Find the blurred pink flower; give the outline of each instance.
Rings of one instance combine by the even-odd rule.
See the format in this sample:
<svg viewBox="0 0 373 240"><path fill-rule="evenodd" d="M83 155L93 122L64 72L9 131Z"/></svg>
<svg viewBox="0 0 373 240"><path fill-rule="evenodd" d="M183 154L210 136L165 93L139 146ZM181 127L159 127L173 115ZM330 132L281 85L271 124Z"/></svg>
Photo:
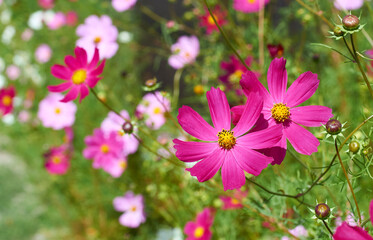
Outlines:
<svg viewBox="0 0 373 240"><path fill-rule="evenodd" d="M285 66L287 61L283 58L280 59L276 58L271 63L268 70L267 77L269 92L266 89L259 81L253 72L248 71L244 74L240 83L245 94L248 95L255 91L259 93L264 101L262 114L256 126L256 130L265 129L272 126L279 126L283 129L282 138L280 142L268 149L262 150L265 154L274 158L273 164L281 164L285 156L287 147L287 143L286 139L288 139L296 151L302 154L310 155L314 152L317 152L317 148L320 143L312 133L300 126L313 127L322 126L333 116L331 108L316 105L296 107L309 99L315 92L319 85L319 81L316 74L310 72L306 72L300 75L294 83L287 89L287 72ZM243 104L242 106L232 107L233 119L234 124L239 120L244 108Z"/></svg>
<svg viewBox="0 0 373 240"><path fill-rule="evenodd" d="M362 7L364 3L364 0L334 0L334 6L339 10L354 10L358 9Z"/></svg>
<svg viewBox="0 0 373 240"><path fill-rule="evenodd" d="M124 145L123 146L123 152L125 156L132 154L136 152L138 148L139 142L133 134L129 134L124 132L122 127L125 122L124 118L130 120L129 114L126 110L122 110L120 113L123 118L122 118L113 112L109 112L108 116L104 120L101 125L101 129L107 134L114 132L116 133L118 138L122 139ZM136 134L137 132L137 128L133 127L133 133Z"/></svg>
<svg viewBox="0 0 373 240"><path fill-rule="evenodd" d="M38 114L37 112L38 117L41 121L43 126L46 127L51 128L55 130L59 130L73 125L75 121L75 114L77 109L76 105L72 102L64 103L59 100L64 96L59 93L50 93L50 94L41 101L40 101L39 105Z"/></svg>
<svg viewBox="0 0 373 240"><path fill-rule="evenodd" d="M50 9L54 7L54 4L55 0L38 0L38 2L39 6L45 9Z"/></svg>
<svg viewBox="0 0 373 240"><path fill-rule="evenodd" d="M49 61L52 55L52 49L48 46L50 45L44 44L40 44L42 45L39 45L35 52L35 57L37 61L37 62L41 63L45 63Z"/></svg>
<svg viewBox="0 0 373 240"><path fill-rule="evenodd" d="M61 145L63 146L56 147L52 147L44 156L46 160L45 165L46 170L51 174L53 174L62 175L66 173L70 166L70 161L69 157L67 153L67 149L65 145Z"/></svg>
<svg viewBox="0 0 373 240"><path fill-rule="evenodd" d="M187 37L189 36L180 36L176 43L171 46L171 50L173 54L169 57L168 61L169 65L175 69L179 69L184 67L185 65L193 63L196 59L197 55L199 54L200 48L198 38L195 36Z"/></svg>
<svg viewBox="0 0 373 240"><path fill-rule="evenodd" d="M224 190L241 188L245 183L245 172L258 176L274 159L266 156L255 150L271 147L281 139L282 132L282 128L278 126L274 126L261 131L254 132L246 134L256 123L263 108L263 100L255 93L250 93L241 118L235 127L231 131L231 117L230 108L226 96L220 89L216 89L212 87L206 94L212 120L214 127L212 127L196 112L191 108L187 106L182 106L179 110L178 121L182 128L188 133L196 138L207 142L185 142L178 139L174 139L174 146L177 151L176 155L181 161L188 162L200 161L191 168L186 169L192 176L196 176L199 182L203 182L212 178L218 171L221 167L221 172Z"/></svg>
<svg viewBox="0 0 373 240"><path fill-rule="evenodd" d="M87 51L88 55L88 59L91 59L94 54L95 48L98 48L100 53L100 59L113 57L117 51L119 46L116 41L118 36L118 32L117 28L113 25L110 17L106 15L100 17L92 15L85 19L85 23L78 26L76 32L80 38L76 43L76 45L83 48Z"/></svg>
<svg viewBox="0 0 373 240"><path fill-rule="evenodd" d="M155 92L146 94L136 109L137 114L138 114L142 115L145 120L145 124L150 128L154 129L155 130L159 129L166 121L165 113L169 111L170 111L170 102L161 92L157 91Z"/></svg>
<svg viewBox="0 0 373 240"><path fill-rule="evenodd" d="M47 19L46 20L46 24L48 28L52 30L56 30L60 28L66 24L66 18L64 13L62 12L56 12L51 18Z"/></svg>
<svg viewBox="0 0 373 240"><path fill-rule="evenodd" d="M66 18L66 25L71 26L75 26L78 22L78 14L74 11L71 11L67 12L65 16Z"/></svg>
<svg viewBox="0 0 373 240"><path fill-rule="evenodd" d="M140 195L134 195L132 191L127 191L123 197L116 197L113 201L113 205L115 210L117 211L124 212L120 217L119 219L119 223L124 226L132 228L136 228L140 226L140 224L145 222L146 218L144 210L144 203L143 196L139 194Z"/></svg>
<svg viewBox="0 0 373 240"><path fill-rule="evenodd" d="M166 25L167 28L171 28L175 26L176 25L175 21L170 20L170 21L167 22Z"/></svg>
<svg viewBox="0 0 373 240"><path fill-rule="evenodd" d="M80 92L80 103L89 93L89 88L93 88L102 77L99 77L103 70L105 65L105 60L103 60L99 66L97 66L99 59L99 52L97 48L92 60L89 64L87 60L87 55L86 51L82 48L76 46L75 51L76 58L70 55L65 57L65 62L66 66L56 64L52 66L51 71L52 75L57 78L64 80L65 82L59 85L53 86L48 86L48 90L51 92L61 92L65 91L69 89L69 91L64 98L59 101L64 102L72 101L77 98Z"/></svg>
<svg viewBox="0 0 373 240"><path fill-rule="evenodd" d="M203 211L198 214L195 222L191 221L186 223L185 227L184 228L184 232L187 236L186 240L210 240L212 236L211 227L214 221L213 210L209 208L205 208Z"/></svg>
<svg viewBox="0 0 373 240"><path fill-rule="evenodd" d="M119 12L122 12L128 10L134 6L136 4L137 0L112 0L112 5L115 10Z"/></svg>
<svg viewBox="0 0 373 240"><path fill-rule="evenodd" d="M10 87L0 89L0 112L4 115L11 113L13 110L13 98L15 97L16 93L15 88L12 86L8 86Z"/></svg>
<svg viewBox="0 0 373 240"><path fill-rule="evenodd" d="M259 12L259 10L263 8L269 1L270 0L234 0L233 3L233 8L238 11L246 13Z"/></svg>
<svg viewBox="0 0 373 240"><path fill-rule="evenodd" d="M33 31L30 29L28 28L24 30L21 35L21 39L24 41L29 41L33 35Z"/></svg>
<svg viewBox="0 0 373 240"><path fill-rule="evenodd" d="M18 121L22 123L25 123L29 121L30 119L30 112L26 110L23 110L19 112L18 117Z"/></svg>
<svg viewBox="0 0 373 240"><path fill-rule="evenodd" d="M222 208L223 210L232 209L238 209L243 208L242 201L247 195L248 193L248 191L235 190L233 198L228 196L220 196L220 200L221 199L223 203L223 207Z"/></svg>
<svg viewBox="0 0 373 240"><path fill-rule="evenodd" d="M276 58L280 58L282 57L284 52L284 48L283 48L282 44L272 45L274 44L267 44L267 48L271 58L273 59Z"/></svg>
<svg viewBox="0 0 373 240"><path fill-rule="evenodd" d="M64 139L64 143L68 145L71 145L74 137L74 133L72 127L66 127L64 128L65 134Z"/></svg>
<svg viewBox="0 0 373 240"><path fill-rule="evenodd" d="M6 74L9 79L14 81L15 80L19 78L21 72L19 67L15 65L9 65L6 70Z"/></svg>
<svg viewBox="0 0 373 240"><path fill-rule="evenodd" d="M116 178L120 177L127 167L127 159L124 155L122 158L116 159L112 159L106 162L104 166L103 165L103 170L110 174L112 177Z"/></svg>
<svg viewBox="0 0 373 240"><path fill-rule="evenodd" d="M213 19L208 10L209 9L205 9L205 15L201 16L200 19L200 26L206 28L206 32L207 34L211 34L214 31L219 31ZM212 11L213 14L218 24L221 26L225 25L227 21L226 20L226 12L222 10L221 9L219 5L217 5Z"/></svg>

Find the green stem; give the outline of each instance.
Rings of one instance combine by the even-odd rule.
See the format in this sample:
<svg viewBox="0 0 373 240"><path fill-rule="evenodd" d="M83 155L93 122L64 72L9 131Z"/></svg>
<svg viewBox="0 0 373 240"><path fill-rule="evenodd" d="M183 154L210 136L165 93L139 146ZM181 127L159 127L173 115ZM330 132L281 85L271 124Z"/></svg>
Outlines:
<svg viewBox="0 0 373 240"><path fill-rule="evenodd" d="M361 223L361 224L362 229L364 227L366 223L370 222L372 220L369 218L367 219Z"/></svg>
<svg viewBox="0 0 373 240"><path fill-rule="evenodd" d="M180 81L183 69L180 69L176 71L174 77L173 95L173 99L172 103L174 108L177 108L178 104L179 95L180 91ZM167 112L167 109L166 110Z"/></svg>
<svg viewBox="0 0 373 240"><path fill-rule="evenodd" d="M322 221L323 223L333 238L333 233L326 222L323 220Z"/></svg>
<svg viewBox="0 0 373 240"><path fill-rule="evenodd" d="M215 24L218 27L219 31L228 45L234 53L238 58L242 64L246 67L247 70L251 71L250 67L248 66L244 60L239 54L237 51L233 46L229 40L225 33L221 27L218 23L207 2L207 0L203 0Z"/></svg>

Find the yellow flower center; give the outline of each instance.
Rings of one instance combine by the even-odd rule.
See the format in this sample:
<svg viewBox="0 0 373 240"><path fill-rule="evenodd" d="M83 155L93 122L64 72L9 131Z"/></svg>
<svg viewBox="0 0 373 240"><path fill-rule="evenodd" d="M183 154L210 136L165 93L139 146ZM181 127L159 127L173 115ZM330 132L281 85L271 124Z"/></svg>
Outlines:
<svg viewBox="0 0 373 240"><path fill-rule="evenodd" d="M245 73L241 70L237 70L229 76L229 81L234 83L235 82L239 82L241 79L243 73Z"/></svg>
<svg viewBox="0 0 373 240"><path fill-rule="evenodd" d="M73 83L77 85L81 84L81 83L85 82L85 81L87 77L87 71L83 69L78 70L74 71L72 78Z"/></svg>
<svg viewBox="0 0 373 240"><path fill-rule="evenodd" d="M212 16L210 14L208 18L209 19L207 19L209 24L211 25L215 25L215 23ZM218 19L216 15L213 15L215 18L218 23Z"/></svg>
<svg viewBox="0 0 373 240"><path fill-rule="evenodd" d="M124 161L122 161L120 162L120 166L122 169L126 169L127 165L128 164Z"/></svg>
<svg viewBox="0 0 373 240"><path fill-rule="evenodd" d="M100 149L102 153L107 154L108 153L110 149L108 145L107 144L103 144L103 146L102 144Z"/></svg>
<svg viewBox="0 0 373 240"><path fill-rule="evenodd" d="M136 206L132 206L130 210L130 211L134 212L138 209L137 208Z"/></svg>
<svg viewBox="0 0 373 240"><path fill-rule="evenodd" d="M218 142L221 148L223 148L227 150L231 149L236 143L236 138L234 137L234 133L229 130L228 131L224 129L222 131L218 133L218 138L219 136Z"/></svg>
<svg viewBox="0 0 373 240"><path fill-rule="evenodd" d="M56 114L60 114L61 113L61 109L60 108L56 108L55 111Z"/></svg>
<svg viewBox="0 0 373 240"><path fill-rule="evenodd" d="M248 0L248 3L252 4L256 2L256 0Z"/></svg>
<svg viewBox="0 0 373 240"><path fill-rule="evenodd" d="M124 134L125 133L121 130L119 130L118 133L119 136L123 136Z"/></svg>
<svg viewBox="0 0 373 240"><path fill-rule="evenodd" d="M286 120L289 119L290 115L290 108L285 105L286 104L280 103L276 103L278 104L274 104L272 110L271 108L272 117L278 122L282 123Z"/></svg>
<svg viewBox="0 0 373 240"><path fill-rule="evenodd" d="M61 159L59 156L54 156L52 157L52 161L54 164L58 164L61 163L62 160Z"/></svg>
<svg viewBox="0 0 373 240"><path fill-rule="evenodd" d="M10 106L12 103L12 98L9 96L7 95L2 98L2 102L4 106Z"/></svg>
<svg viewBox="0 0 373 240"><path fill-rule="evenodd" d="M235 205L238 205L240 202L235 198L231 198L231 203Z"/></svg>
<svg viewBox="0 0 373 240"><path fill-rule="evenodd" d="M193 90L196 95L202 95L204 92L203 86L201 85L198 85L194 86Z"/></svg>
<svg viewBox="0 0 373 240"><path fill-rule="evenodd" d="M95 37L94 39L94 43L97 44L101 42L101 37Z"/></svg>
<svg viewBox="0 0 373 240"><path fill-rule="evenodd" d="M197 227L194 232L194 236L195 238L199 238L203 236L204 232L204 228L202 227Z"/></svg>
<svg viewBox="0 0 373 240"><path fill-rule="evenodd" d="M161 112L161 108L160 107L156 107L156 109L155 107L153 111L154 113L155 114L160 114Z"/></svg>

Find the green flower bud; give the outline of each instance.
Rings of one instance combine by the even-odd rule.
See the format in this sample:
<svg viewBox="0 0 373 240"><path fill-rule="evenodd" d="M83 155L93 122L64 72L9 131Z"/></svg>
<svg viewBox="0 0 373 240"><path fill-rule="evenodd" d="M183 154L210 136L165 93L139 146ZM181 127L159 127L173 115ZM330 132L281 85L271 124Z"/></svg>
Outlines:
<svg viewBox="0 0 373 240"><path fill-rule="evenodd" d="M349 151L355 154L356 153L358 152L360 148L360 144L356 141L352 141L351 143L350 141L349 147Z"/></svg>

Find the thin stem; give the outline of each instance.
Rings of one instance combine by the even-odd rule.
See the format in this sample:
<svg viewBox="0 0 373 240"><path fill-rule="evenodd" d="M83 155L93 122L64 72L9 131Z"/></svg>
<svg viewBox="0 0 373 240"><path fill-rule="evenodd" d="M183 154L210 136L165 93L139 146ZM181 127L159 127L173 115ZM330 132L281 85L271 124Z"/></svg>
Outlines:
<svg viewBox="0 0 373 240"><path fill-rule="evenodd" d="M326 222L323 220L322 221L323 223L333 238L333 233Z"/></svg>
<svg viewBox="0 0 373 240"><path fill-rule="evenodd" d="M343 35L343 40L348 50L355 61L356 61L356 57L354 53L352 51L346 40L344 36Z"/></svg>
<svg viewBox="0 0 373 240"><path fill-rule="evenodd" d="M355 194L354 193L353 188L350 181L347 173L340 156L337 144L337 141L335 141L335 147L338 158L339 161L343 171L349 187L353 197L356 207L359 219L359 223L361 226L361 216L358 204L356 198Z"/></svg>
<svg viewBox="0 0 373 240"><path fill-rule="evenodd" d="M264 27L264 12L265 8L263 7L262 7L258 15L258 33L259 51L259 63L261 70L261 72L264 66ZM264 6L264 0L258 0L260 1L259 4Z"/></svg>
<svg viewBox="0 0 373 240"><path fill-rule="evenodd" d="M177 108L179 96L180 90L180 81L183 69L180 69L176 71L174 77L173 95L173 100L172 102L174 107Z"/></svg>
<svg viewBox="0 0 373 240"><path fill-rule="evenodd" d="M369 218L367 219L361 223L361 224L362 229L364 227L366 223L370 222L372 220Z"/></svg>
<svg viewBox="0 0 373 240"><path fill-rule="evenodd" d="M334 26L331 22L324 17L322 12L321 11L317 11L315 10L311 7L306 4L302 1L300 0L296 0L297 2L309 11L317 16L321 18L321 20L325 22L330 28L333 28Z"/></svg>
<svg viewBox="0 0 373 240"><path fill-rule="evenodd" d="M207 0L203 0L215 24L218 27L219 31L228 45L234 53L238 58L242 64L246 67L247 70L251 71L250 67L248 66L244 60L239 54L237 51L233 46L229 40L225 33L221 27L218 23L207 2Z"/></svg>

